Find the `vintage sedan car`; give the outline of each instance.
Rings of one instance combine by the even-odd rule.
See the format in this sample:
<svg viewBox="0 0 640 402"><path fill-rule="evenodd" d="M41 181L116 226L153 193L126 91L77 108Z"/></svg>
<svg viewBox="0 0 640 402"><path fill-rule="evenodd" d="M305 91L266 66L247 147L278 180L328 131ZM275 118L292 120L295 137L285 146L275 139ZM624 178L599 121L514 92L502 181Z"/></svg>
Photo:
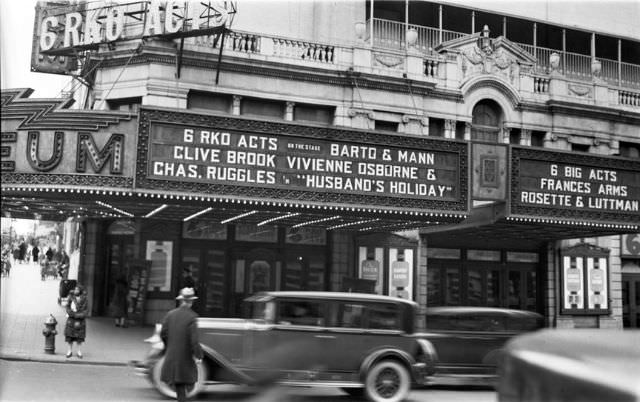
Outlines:
<svg viewBox="0 0 640 402"><path fill-rule="evenodd" d="M515 336L542 328L545 321L540 314L534 312L500 308L478 307L428 307L426 317L426 333L424 337L431 342L437 352L436 373L430 380L433 384L453 384L490 385L495 383L498 358L506 342Z"/></svg>
<svg viewBox="0 0 640 402"><path fill-rule="evenodd" d="M514 339L507 344L499 366L499 381L497 389L499 402L530 402L547 401L570 402L598 402L602 401L621 402L640 402L640 330L566 329L546 329L536 333L524 335Z"/></svg>
<svg viewBox="0 0 640 402"><path fill-rule="evenodd" d="M245 301L245 319L198 318L199 337L206 356L199 368L199 380L188 395L193 396L202 390L204 386L219 383L253 384L276 383L294 386L316 386L341 388L350 395L363 396L372 401L403 401L414 384L425 384L432 373L436 354L430 342L416 336L417 303L401 299L367 294L329 292L260 292ZM171 387L160 381L160 372L164 360L161 354L151 352L148 361L140 367L159 391L166 396L174 397L175 393Z"/></svg>

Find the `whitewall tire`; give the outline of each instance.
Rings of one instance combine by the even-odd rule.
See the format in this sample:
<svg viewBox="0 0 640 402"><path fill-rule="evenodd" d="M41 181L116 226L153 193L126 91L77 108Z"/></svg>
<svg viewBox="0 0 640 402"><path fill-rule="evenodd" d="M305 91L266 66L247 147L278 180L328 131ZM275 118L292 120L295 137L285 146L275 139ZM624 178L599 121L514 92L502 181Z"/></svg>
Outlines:
<svg viewBox="0 0 640 402"><path fill-rule="evenodd" d="M406 367L397 361L389 360L383 360L374 364L369 370L366 375L365 386L365 395L367 399L373 402L400 402L407 398L411 387L411 380L410 375Z"/></svg>

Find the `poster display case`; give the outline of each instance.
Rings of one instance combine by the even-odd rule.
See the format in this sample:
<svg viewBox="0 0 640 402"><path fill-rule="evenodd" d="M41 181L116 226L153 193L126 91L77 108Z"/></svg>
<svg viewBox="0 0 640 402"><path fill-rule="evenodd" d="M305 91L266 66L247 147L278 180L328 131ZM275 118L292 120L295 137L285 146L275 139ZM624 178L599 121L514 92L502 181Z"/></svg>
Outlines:
<svg viewBox="0 0 640 402"><path fill-rule="evenodd" d="M609 301L609 279L608 270L609 250L585 243L581 243L575 246L561 250L561 285L560 289L562 301L560 305L562 314L573 314L592 315L609 314L610 310Z"/></svg>

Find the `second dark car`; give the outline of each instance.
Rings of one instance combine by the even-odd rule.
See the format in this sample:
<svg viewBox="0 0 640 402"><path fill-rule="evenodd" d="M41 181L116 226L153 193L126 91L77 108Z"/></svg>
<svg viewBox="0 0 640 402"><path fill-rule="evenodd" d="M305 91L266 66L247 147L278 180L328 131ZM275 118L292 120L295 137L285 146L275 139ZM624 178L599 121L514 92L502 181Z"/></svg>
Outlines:
<svg viewBox="0 0 640 402"><path fill-rule="evenodd" d="M499 308L477 307L455 307L436 307L427 309L425 338L432 343L437 353L436 374L432 379L432 383L447 384L491 384L495 382L499 357L506 342L515 336L540 329L545 325L542 315L534 312Z"/></svg>

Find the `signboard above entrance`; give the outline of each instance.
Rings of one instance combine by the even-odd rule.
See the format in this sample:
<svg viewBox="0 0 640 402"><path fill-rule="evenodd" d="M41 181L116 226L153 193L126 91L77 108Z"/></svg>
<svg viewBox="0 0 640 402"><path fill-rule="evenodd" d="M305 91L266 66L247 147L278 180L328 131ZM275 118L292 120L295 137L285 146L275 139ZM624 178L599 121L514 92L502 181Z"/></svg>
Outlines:
<svg viewBox="0 0 640 402"><path fill-rule="evenodd" d="M516 147L512 147L512 168L511 215L524 215L542 218L555 218L590 221L590 223L611 222L631 223L640 221L640 161L622 158L537 150Z"/></svg>
<svg viewBox="0 0 640 402"><path fill-rule="evenodd" d="M235 1L212 1L206 2L184 1L154 1L113 2L95 2L81 1L77 2L59 1L51 3L45 2L38 2L34 27L32 70L53 73L70 73L61 69L59 64L65 62L64 56L76 56L78 51L97 49L98 45L147 38L162 38L169 39L208 35L221 32L228 24L235 11ZM63 57L58 65L43 64L46 59L58 55ZM70 69L76 68L71 64Z"/></svg>
<svg viewBox="0 0 640 402"><path fill-rule="evenodd" d="M137 186L150 188L183 190L230 196L239 195L275 199L341 203L441 211L467 212L467 144L450 141L432 140L424 138L314 127L272 122L260 122L236 118L142 110L140 125L140 151L147 153L139 156Z"/></svg>

